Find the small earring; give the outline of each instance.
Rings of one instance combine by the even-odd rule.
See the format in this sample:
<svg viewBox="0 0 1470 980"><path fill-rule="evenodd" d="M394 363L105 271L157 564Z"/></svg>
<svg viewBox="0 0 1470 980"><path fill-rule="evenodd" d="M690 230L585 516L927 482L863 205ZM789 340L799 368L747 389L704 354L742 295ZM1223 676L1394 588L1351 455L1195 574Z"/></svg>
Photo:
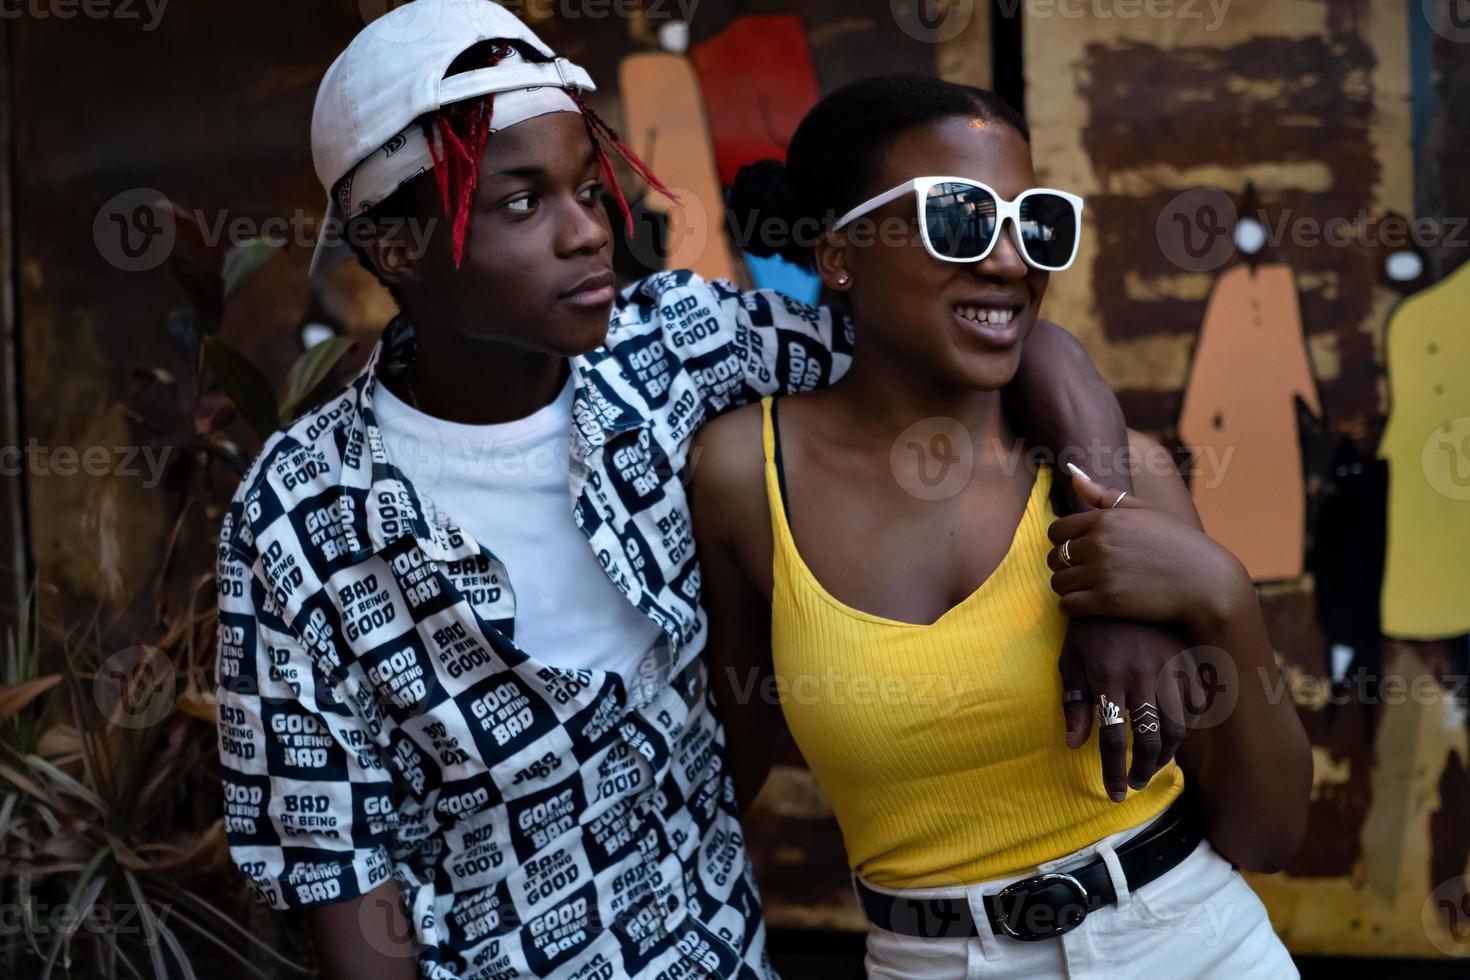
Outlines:
<svg viewBox="0 0 1470 980"><path fill-rule="evenodd" d="M844 272L839 274L837 281L839 285L846 285L850 281L850 277L848 273Z"/></svg>

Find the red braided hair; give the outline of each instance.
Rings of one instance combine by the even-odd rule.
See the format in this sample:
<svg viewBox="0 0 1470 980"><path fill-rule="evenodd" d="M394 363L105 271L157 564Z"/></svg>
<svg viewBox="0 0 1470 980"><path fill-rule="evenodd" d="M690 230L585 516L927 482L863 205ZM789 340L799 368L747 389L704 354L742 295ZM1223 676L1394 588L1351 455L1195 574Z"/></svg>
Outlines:
<svg viewBox="0 0 1470 980"><path fill-rule="evenodd" d="M456 269L460 266L482 160L493 114L494 93L443 106L426 120L425 129L434 163L434 176L445 213L451 220L453 259ZM608 144L655 190L677 203L678 199L604 120L587 105L577 90L567 89L568 94L581 113L596 154L600 169L618 204L629 235L633 233L631 212L605 148ZM513 51L509 42L494 42L489 45L488 67L495 65Z"/></svg>
<svg viewBox="0 0 1470 980"><path fill-rule="evenodd" d="M445 214L451 219L453 258L456 269L461 264L469 217L478 183L480 167L493 113L494 93L477 98L449 104L438 109L426 123L426 134L434 164L433 172ZM512 52L510 44L497 42L490 45L486 68L497 64Z"/></svg>
<svg viewBox="0 0 1470 980"><path fill-rule="evenodd" d="M641 159L597 113L588 106L576 90L568 90L568 94L581 112L596 153L600 168L617 201L624 218L627 232L631 236L634 230L629 207L619 185L610 160L604 148L604 143L610 144L638 175L654 189L675 203L680 203L678 198L658 179Z"/></svg>

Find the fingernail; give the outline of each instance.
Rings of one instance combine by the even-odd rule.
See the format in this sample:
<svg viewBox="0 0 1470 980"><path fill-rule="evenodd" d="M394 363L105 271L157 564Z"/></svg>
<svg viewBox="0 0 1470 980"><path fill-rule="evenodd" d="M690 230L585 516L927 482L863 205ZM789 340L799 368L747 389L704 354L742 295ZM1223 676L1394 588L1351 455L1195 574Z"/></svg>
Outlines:
<svg viewBox="0 0 1470 980"><path fill-rule="evenodd" d="M1091 479L1079 467L1072 463L1070 462L1065 464L1071 473L1077 476L1080 476L1086 479Z"/></svg>
<svg viewBox="0 0 1470 980"><path fill-rule="evenodd" d="M1109 795L1113 803L1120 803L1124 801L1126 797L1126 792L1110 792Z"/></svg>
<svg viewBox="0 0 1470 980"><path fill-rule="evenodd" d="M1147 785L1147 782L1136 782L1130 781L1129 786L1135 791L1144 789Z"/></svg>

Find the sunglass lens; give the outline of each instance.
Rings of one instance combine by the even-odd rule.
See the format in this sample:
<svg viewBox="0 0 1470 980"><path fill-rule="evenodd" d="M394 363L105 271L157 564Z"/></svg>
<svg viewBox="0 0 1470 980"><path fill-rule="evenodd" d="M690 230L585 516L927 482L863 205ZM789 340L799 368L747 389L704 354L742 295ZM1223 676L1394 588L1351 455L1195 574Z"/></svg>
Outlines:
<svg viewBox="0 0 1470 980"><path fill-rule="evenodd" d="M1048 268L1062 267L1071 259L1077 240L1077 212L1072 202L1058 195L1049 193L1036 193L1025 197L1021 203L1019 230L1028 257L1033 264Z"/></svg>
<svg viewBox="0 0 1470 980"><path fill-rule="evenodd" d="M996 233L996 202L993 196L983 189L965 184L949 182L937 184L929 190L925 203L925 221L931 246L943 256L955 259L976 259L988 249Z"/></svg>

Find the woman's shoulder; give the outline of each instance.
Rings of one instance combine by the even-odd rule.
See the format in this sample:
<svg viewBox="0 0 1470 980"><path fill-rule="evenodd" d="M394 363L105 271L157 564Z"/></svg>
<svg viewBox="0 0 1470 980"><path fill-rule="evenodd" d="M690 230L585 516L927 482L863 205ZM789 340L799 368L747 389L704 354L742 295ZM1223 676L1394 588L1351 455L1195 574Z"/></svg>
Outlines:
<svg viewBox="0 0 1470 980"><path fill-rule="evenodd" d="M713 582L738 570L740 575L769 596L773 542L769 494L766 486L761 403L754 403L724 414L703 427L696 435L688 462L692 476L689 492L692 519L701 562Z"/></svg>
<svg viewBox="0 0 1470 980"><path fill-rule="evenodd" d="M692 474L690 492L695 521L706 526L722 525L730 535L736 536L767 521L762 414L762 404L752 403L725 413L705 425L696 433L691 447L689 465Z"/></svg>
<svg viewBox="0 0 1470 980"><path fill-rule="evenodd" d="M732 482L747 486L761 481L764 468L763 433L763 404L755 402L727 412L707 423L695 434L692 453L698 453L691 460L694 471L694 480L723 484Z"/></svg>

